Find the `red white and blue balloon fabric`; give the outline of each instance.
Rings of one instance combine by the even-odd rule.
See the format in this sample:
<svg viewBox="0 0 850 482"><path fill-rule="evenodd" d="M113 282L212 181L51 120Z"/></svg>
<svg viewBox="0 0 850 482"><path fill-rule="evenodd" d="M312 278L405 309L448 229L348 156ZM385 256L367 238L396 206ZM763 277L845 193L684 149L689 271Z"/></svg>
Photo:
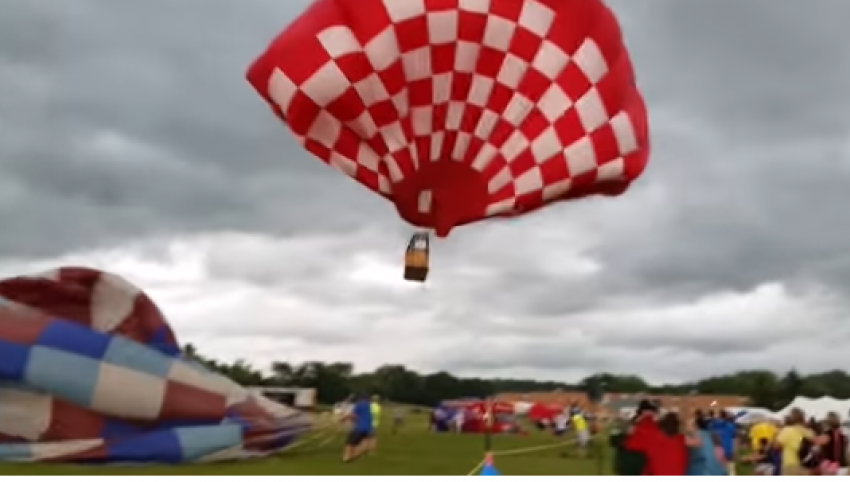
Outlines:
<svg viewBox="0 0 850 482"><path fill-rule="evenodd" d="M520 215L558 201L598 194L621 195L646 167L649 150L647 113L616 18L602 0L318 0L277 37L250 67L247 78L308 151L394 203L403 219L444 236L454 227L491 217Z"/></svg>
<svg viewBox="0 0 850 482"><path fill-rule="evenodd" d="M258 457L279 452L309 428L310 422L302 413L274 403L204 369L182 355L173 332L155 303L142 290L117 276L92 269L67 267L39 275L0 279L0 461L37 462L134 463L182 463L207 462Z"/></svg>

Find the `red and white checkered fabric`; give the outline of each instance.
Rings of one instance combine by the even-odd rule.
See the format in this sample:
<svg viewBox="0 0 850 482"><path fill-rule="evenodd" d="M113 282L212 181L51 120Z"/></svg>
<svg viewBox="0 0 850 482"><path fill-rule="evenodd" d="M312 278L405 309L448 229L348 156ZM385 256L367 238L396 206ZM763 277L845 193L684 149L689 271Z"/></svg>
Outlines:
<svg viewBox="0 0 850 482"><path fill-rule="evenodd" d="M647 115L617 21L601 0L319 0L278 36L248 70L248 79L310 152L395 203L402 217L416 225L434 229L443 236L453 227L489 217L525 213L555 201L597 194L621 194L644 169L649 151Z"/></svg>
<svg viewBox="0 0 850 482"><path fill-rule="evenodd" d="M7 305L15 304L16 309L43 313L89 327L95 331L123 336L144 344L152 345L167 353L179 353L179 348L175 335L155 302L136 286L114 274L84 267L64 267L32 276L24 276L0 280L0 297L4 298Z"/></svg>

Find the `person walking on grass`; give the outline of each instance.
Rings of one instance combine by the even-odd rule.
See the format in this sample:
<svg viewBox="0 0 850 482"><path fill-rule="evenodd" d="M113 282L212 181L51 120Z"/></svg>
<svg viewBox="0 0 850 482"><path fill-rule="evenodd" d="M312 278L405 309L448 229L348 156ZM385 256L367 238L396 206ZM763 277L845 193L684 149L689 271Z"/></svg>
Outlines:
<svg viewBox="0 0 850 482"><path fill-rule="evenodd" d="M369 436L366 441L366 449L369 454L373 454L377 448L377 435L382 416L382 407L380 397L377 395L373 395L370 404L370 411L372 419L372 427Z"/></svg>
<svg viewBox="0 0 850 482"><path fill-rule="evenodd" d="M373 423L371 405L369 398L365 395L359 395L356 399L352 407L350 416L351 424L351 430L348 435L346 440L346 444L343 452L342 461L346 463L353 461L365 452L369 447L368 442L373 430Z"/></svg>
<svg viewBox="0 0 850 482"><path fill-rule="evenodd" d="M576 406L571 411L571 416L570 423L575 433L576 439L576 443L577 455L582 458L587 457L587 451L590 440L590 434L587 421L580 408Z"/></svg>
<svg viewBox="0 0 850 482"><path fill-rule="evenodd" d="M570 420L568 416L562 411L555 416L552 425L552 432L554 436L558 438L563 437L566 433L570 424ZM561 457L569 457L569 450L565 447L561 452Z"/></svg>
<svg viewBox="0 0 850 482"><path fill-rule="evenodd" d="M570 419L565 413L561 412L554 417L554 421L552 425L552 430L555 437L562 437L566 434L568 427L570 424Z"/></svg>
<svg viewBox="0 0 850 482"><path fill-rule="evenodd" d="M401 406L396 406L393 410L393 418L392 433L396 434L400 431L404 424L405 412L404 408Z"/></svg>

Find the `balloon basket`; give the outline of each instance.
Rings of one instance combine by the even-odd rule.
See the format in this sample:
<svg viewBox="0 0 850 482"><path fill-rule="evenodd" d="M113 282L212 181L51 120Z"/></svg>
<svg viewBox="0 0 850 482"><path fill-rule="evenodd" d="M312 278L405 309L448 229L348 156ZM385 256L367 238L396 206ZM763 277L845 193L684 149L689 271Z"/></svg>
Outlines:
<svg viewBox="0 0 850 482"><path fill-rule="evenodd" d="M429 271L428 268L418 268L414 267L406 266L404 272L404 279L408 281L425 282Z"/></svg>
<svg viewBox="0 0 850 482"><path fill-rule="evenodd" d="M404 276L404 280L422 283L426 281L429 271L430 243L430 239L428 233L420 232L412 236L408 244L405 255Z"/></svg>

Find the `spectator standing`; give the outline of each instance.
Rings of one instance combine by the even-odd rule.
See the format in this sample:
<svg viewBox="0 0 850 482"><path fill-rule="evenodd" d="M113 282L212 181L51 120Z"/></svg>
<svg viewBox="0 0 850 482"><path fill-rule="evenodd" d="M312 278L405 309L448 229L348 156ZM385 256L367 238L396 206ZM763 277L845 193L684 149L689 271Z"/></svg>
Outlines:
<svg viewBox="0 0 850 482"><path fill-rule="evenodd" d="M709 422L709 429L719 440L726 463L728 475L735 475L735 471L737 436L737 429L732 414L727 411L721 411L720 414Z"/></svg>
<svg viewBox="0 0 850 482"><path fill-rule="evenodd" d="M773 476L776 472L776 467L775 463L776 459L771 441L767 438L763 438L757 442L757 447L754 451L750 459L754 464L754 475L761 476Z"/></svg>
<svg viewBox="0 0 850 482"><path fill-rule="evenodd" d="M801 453L804 446L813 444L815 435L806 425L805 413L800 408L793 408L787 420L786 424L778 433L775 441L776 445L781 451L781 475L799 476L811 474L811 469L804 466L803 460L801 460Z"/></svg>
<svg viewBox="0 0 850 482"><path fill-rule="evenodd" d="M647 461L646 455L642 451L632 450L626 446L626 442L635 430L635 426L639 424L646 419L650 419L654 421L658 415L658 411L657 407L647 400L642 400L639 404L634 418L629 424L628 422L623 426L615 428L610 437L610 444L614 449L614 456L613 461L615 474L623 476L633 476L642 475L646 471Z"/></svg>
<svg viewBox="0 0 850 482"><path fill-rule="evenodd" d="M827 417L823 433L818 437L818 441L821 446L820 452L821 460L821 475L848 475L848 459L847 455L848 441L847 437L841 430L841 421L839 415L834 412L830 412Z"/></svg>
<svg viewBox="0 0 850 482"><path fill-rule="evenodd" d="M728 475L727 468L721 459L717 457L713 435L709 429L709 420L699 412L695 417L692 443L689 443L689 459L687 475L692 476L721 476Z"/></svg>
<svg viewBox="0 0 850 482"><path fill-rule="evenodd" d="M633 431L625 441L624 445L627 449L643 453L646 458L646 467L642 475L657 476L682 476L686 474L688 463L688 449L685 435L681 433L681 425L677 413L668 413L658 422L653 418L645 417L638 420Z"/></svg>
<svg viewBox="0 0 850 482"><path fill-rule="evenodd" d="M765 439L772 442L778 431L776 424L770 420L766 419L757 422L750 428L749 437L752 450L756 451L760 449L762 445L762 441Z"/></svg>
<svg viewBox="0 0 850 482"><path fill-rule="evenodd" d="M570 423L575 433L578 454L581 458L587 456L587 451L590 440L590 435L587 421L579 408L572 408Z"/></svg>

